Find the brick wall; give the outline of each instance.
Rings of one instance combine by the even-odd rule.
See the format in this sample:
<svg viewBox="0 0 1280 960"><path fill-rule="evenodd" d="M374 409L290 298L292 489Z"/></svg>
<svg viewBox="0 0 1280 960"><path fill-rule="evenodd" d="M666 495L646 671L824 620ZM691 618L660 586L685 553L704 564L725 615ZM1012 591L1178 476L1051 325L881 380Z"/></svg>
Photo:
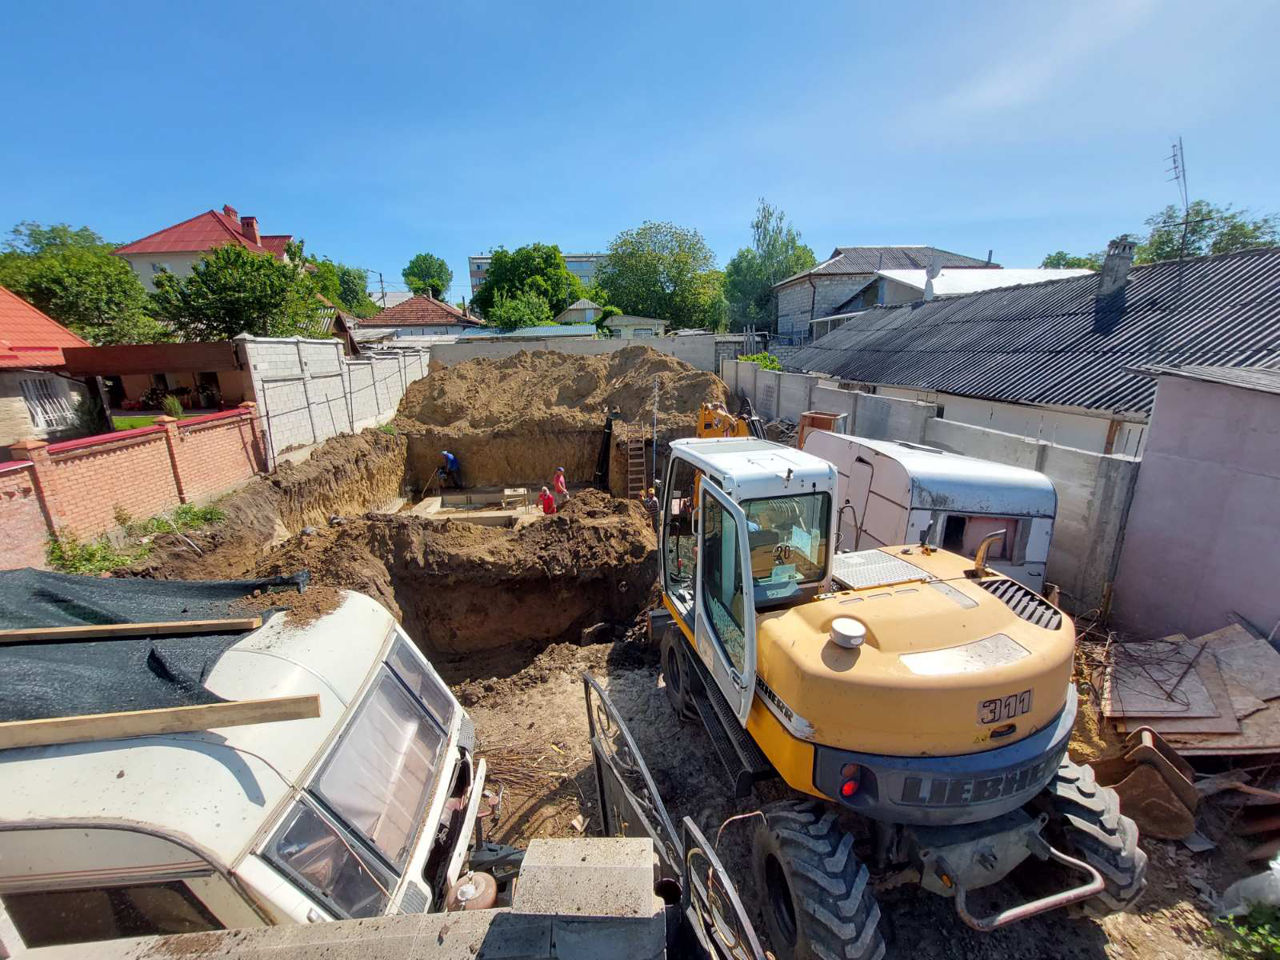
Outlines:
<svg viewBox="0 0 1280 960"><path fill-rule="evenodd" d="M2 568L39 567L44 565L48 525L36 487L33 465L26 460L0 465L0 541L5 545L0 563Z"/></svg>
<svg viewBox="0 0 1280 960"><path fill-rule="evenodd" d="M235 488L265 468L264 448L254 404L246 403L238 409L180 421L161 416L153 426L52 444L33 439L18 442L9 448L16 460L29 461L0 472L0 535L7 546L0 558L0 569L42 564L46 541L51 530L90 540L116 527L119 513L139 520L169 511L183 503L206 500Z"/></svg>

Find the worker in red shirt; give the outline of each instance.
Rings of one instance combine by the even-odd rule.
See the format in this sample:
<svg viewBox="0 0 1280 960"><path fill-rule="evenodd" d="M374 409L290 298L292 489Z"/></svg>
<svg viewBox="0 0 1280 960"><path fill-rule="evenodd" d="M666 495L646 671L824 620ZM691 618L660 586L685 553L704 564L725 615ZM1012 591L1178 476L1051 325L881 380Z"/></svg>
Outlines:
<svg viewBox="0 0 1280 960"><path fill-rule="evenodd" d="M555 499L546 486L543 486L538 497L540 503L544 514L549 515L557 513L557 508Z"/></svg>
<svg viewBox="0 0 1280 960"><path fill-rule="evenodd" d="M553 488L555 493L555 499L557 507L563 506L564 502L567 498L567 486L565 476L565 468L562 466L556 468L553 484Z"/></svg>

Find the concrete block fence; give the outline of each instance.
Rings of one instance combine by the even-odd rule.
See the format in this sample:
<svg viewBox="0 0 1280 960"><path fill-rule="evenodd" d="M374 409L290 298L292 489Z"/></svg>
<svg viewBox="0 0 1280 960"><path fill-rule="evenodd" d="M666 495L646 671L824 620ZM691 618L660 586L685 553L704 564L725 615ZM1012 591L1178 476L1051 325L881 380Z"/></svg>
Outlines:
<svg viewBox="0 0 1280 960"><path fill-rule="evenodd" d="M911 442L1000 463L1039 470L1053 481L1058 497L1058 511L1046 578L1062 588L1071 607L1081 613L1101 606L1116 575L1121 544L1140 463L1138 458L1114 454L1101 454L939 418L937 405L841 388L836 382L812 375L763 370L751 362L722 360L720 373L732 396L748 396L761 418L797 421L806 409L846 414L845 432L865 438Z"/></svg>
<svg viewBox="0 0 1280 960"><path fill-rule="evenodd" d="M424 348L385 350L352 359L345 357L341 341L335 339L259 338L243 335L235 339L238 357L249 376L264 434L268 464L273 468L280 454L318 444L335 435L355 432L390 421L410 383L427 376L431 352Z"/></svg>
<svg viewBox="0 0 1280 960"><path fill-rule="evenodd" d="M5 544L0 569L43 565L48 536L68 534L84 540L96 537L116 527L120 513L139 520L168 511L181 504L208 500L235 488L265 468L265 450L254 403L246 402L236 409L179 421L167 416L157 417L155 425L50 444L39 440L24 440L10 446L14 460L0 467L0 536Z"/></svg>

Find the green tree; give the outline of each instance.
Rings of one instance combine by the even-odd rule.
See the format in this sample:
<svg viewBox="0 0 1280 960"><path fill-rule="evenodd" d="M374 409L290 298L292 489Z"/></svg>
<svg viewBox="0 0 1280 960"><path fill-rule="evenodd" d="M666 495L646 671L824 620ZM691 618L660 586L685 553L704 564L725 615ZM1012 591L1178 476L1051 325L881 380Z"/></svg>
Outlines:
<svg viewBox="0 0 1280 960"><path fill-rule="evenodd" d="M509 251L502 248L493 251L485 279L473 297L472 306L487 317L500 298L511 300L526 292L536 294L548 304L554 315L558 314L582 296L583 288L580 280L569 271L559 248L554 245L535 243Z"/></svg>
<svg viewBox="0 0 1280 960"><path fill-rule="evenodd" d="M322 306L315 283L303 268L302 258L286 264L268 255L254 253L238 245L224 245L206 254L194 267L191 276L181 278L169 273L157 274L152 302L156 316L191 340L231 339L241 333L275 337L315 335Z"/></svg>
<svg viewBox="0 0 1280 960"><path fill-rule="evenodd" d="M444 260L429 253L418 253L401 272L404 282L415 295L427 294L440 299L452 283L452 271Z"/></svg>
<svg viewBox="0 0 1280 960"><path fill-rule="evenodd" d="M1146 219L1149 235L1135 250L1134 262L1139 264L1177 259L1181 254L1189 257L1232 252L1248 248L1275 245L1280 239L1279 224L1274 214L1253 218L1247 209L1236 210L1229 204L1220 208L1205 200L1195 200L1189 206L1186 217L1186 244L1183 248L1183 213L1172 205Z"/></svg>
<svg viewBox="0 0 1280 960"><path fill-rule="evenodd" d="M608 252L597 268L596 283L605 293L609 301L628 314L663 319L673 329L687 328L720 329L726 323L728 307L724 294L724 273L715 269L714 255L698 231L679 227L670 223L648 221L637 228L620 233L611 244Z"/></svg>
<svg viewBox="0 0 1280 960"><path fill-rule="evenodd" d="M812 249L800 242L800 235L786 218L786 214L761 198L752 225L752 247L740 249L726 266L724 291L728 305L730 327L738 330L751 326L773 329L776 325L776 305L772 287L781 280L813 267L817 261Z"/></svg>
<svg viewBox="0 0 1280 960"><path fill-rule="evenodd" d="M521 328L546 325L554 325L552 308L541 295L531 290L522 290L509 297L501 292L485 318L493 325L504 331L509 331Z"/></svg>
<svg viewBox="0 0 1280 960"><path fill-rule="evenodd" d="M110 254L114 247L87 226L75 229L64 223L46 227L26 220L13 228L0 256L0 283L94 345L158 342L171 338L168 330L151 318L146 291L126 261Z"/></svg>
<svg viewBox="0 0 1280 960"><path fill-rule="evenodd" d="M325 259L307 258L313 268L311 275L319 293L336 306L358 317L372 316L378 309L367 293L367 271Z"/></svg>
<svg viewBox="0 0 1280 960"><path fill-rule="evenodd" d="M1093 253L1080 256L1071 254L1066 251L1059 250L1045 256L1040 266L1044 268L1071 269L1085 269L1100 270L1105 253Z"/></svg>

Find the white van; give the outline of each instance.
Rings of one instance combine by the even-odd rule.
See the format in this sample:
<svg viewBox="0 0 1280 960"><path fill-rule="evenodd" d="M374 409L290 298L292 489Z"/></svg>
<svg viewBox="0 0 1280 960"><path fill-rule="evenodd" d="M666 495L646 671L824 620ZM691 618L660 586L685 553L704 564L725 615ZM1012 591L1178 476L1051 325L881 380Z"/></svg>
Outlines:
<svg viewBox="0 0 1280 960"><path fill-rule="evenodd" d="M1037 471L995 463L913 443L869 439L816 429L807 433L803 449L832 463L838 469L838 550L847 551L918 542L925 534L928 543L972 558L983 538L1002 530L1004 535L989 548L988 565L1042 594L1056 511L1056 492L1050 479Z"/></svg>
<svg viewBox="0 0 1280 960"><path fill-rule="evenodd" d="M64 698L69 714L102 713L82 706L116 682L121 711L147 709L187 692L231 702L315 694L320 716L186 732L0 750L0 937L7 951L107 939L442 910L445 895L467 866L485 779L484 762L474 760L472 723L432 667L382 605L365 596L344 591L337 609L303 626L278 613L253 631L230 637L201 664L190 659L199 645L181 637L26 647L7 643L2 651L6 698L30 694L46 712ZM227 584L154 584L148 581L103 581L16 570L15 576L51 578L47 589L21 582L0 584L0 608L6 592L66 589L105 592L108 585L135 584L139 602L180 600L182 587L213 589ZM85 609L99 607L98 594L75 601ZM55 677L53 695L42 685Z"/></svg>

